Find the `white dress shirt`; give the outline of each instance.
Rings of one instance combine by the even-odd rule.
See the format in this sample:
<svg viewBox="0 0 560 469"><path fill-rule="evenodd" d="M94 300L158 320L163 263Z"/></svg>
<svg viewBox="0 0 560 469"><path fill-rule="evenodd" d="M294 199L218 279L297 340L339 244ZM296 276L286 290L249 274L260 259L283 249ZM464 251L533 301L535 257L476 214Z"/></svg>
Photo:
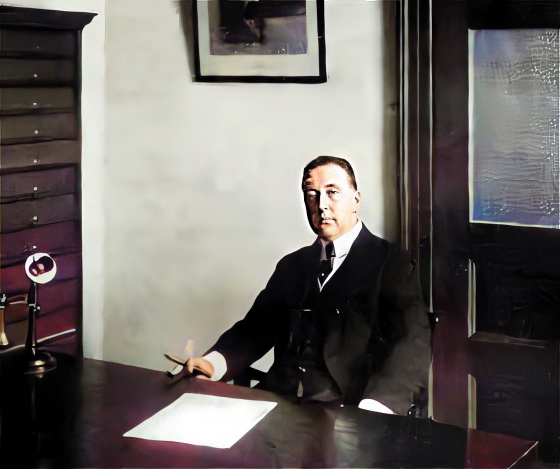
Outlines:
<svg viewBox="0 0 560 469"><path fill-rule="evenodd" d="M358 236L363 226L362 222L358 220L357 224L346 233L333 241L335 254L333 262L332 270L327 278L322 284L317 280L320 290L325 286L344 261L353 243ZM224 356L218 352L214 351L203 357L214 366L214 374L209 378L213 381L218 381L224 376L227 370L227 363ZM394 412L379 402L371 399L363 399L360 403L358 407L362 409L384 413L393 414ZM318 241L322 244L321 260L326 260L325 245L329 242L318 238Z"/></svg>
<svg viewBox="0 0 560 469"><path fill-rule="evenodd" d="M359 219L356 225L346 233L333 241L334 249L334 258L331 272L321 286L318 278L317 281L321 291L344 261L353 243L359 234L363 225ZM325 247L328 241L318 239L322 246L321 256L321 260L326 260Z"/></svg>

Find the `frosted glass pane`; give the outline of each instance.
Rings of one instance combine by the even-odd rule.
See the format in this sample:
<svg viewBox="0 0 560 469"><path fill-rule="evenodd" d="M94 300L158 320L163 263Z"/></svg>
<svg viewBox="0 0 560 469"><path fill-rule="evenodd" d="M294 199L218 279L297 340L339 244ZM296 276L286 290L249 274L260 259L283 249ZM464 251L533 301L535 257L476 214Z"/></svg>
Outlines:
<svg viewBox="0 0 560 469"><path fill-rule="evenodd" d="M469 30L469 132L470 217L472 222L500 223L559 228L559 159L559 30L553 29Z"/></svg>

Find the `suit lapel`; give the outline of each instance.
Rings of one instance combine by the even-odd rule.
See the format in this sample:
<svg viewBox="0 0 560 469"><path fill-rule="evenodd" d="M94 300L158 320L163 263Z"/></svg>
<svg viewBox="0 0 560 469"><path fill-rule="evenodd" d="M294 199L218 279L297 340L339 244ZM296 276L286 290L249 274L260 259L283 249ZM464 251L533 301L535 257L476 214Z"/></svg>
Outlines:
<svg viewBox="0 0 560 469"><path fill-rule="evenodd" d="M319 241L309 246L305 255L303 265L302 264L305 286L301 301L301 308L310 308L316 301L319 295L319 288L317 278L319 269L321 250L321 245Z"/></svg>
<svg viewBox="0 0 560 469"><path fill-rule="evenodd" d="M325 285L319 293L317 277L319 269L321 250L321 242L316 242L306 248L302 261L302 268L305 284L305 288L300 300L301 307L308 308L319 298L321 304L336 307L339 301L367 280L366 270L376 261L376 253L383 240L371 234L367 228L363 226L358 236L352 245L345 260Z"/></svg>
<svg viewBox="0 0 560 469"><path fill-rule="evenodd" d="M387 249L382 248L384 241L370 233L364 226L352 246L343 263L323 288L320 298L325 327L323 354L327 368L339 386L345 398L354 399L353 393L361 396L361 377L353 376L356 364L365 364L364 351L370 336L369 316L354 310L347 305L365 294L369 297L373 289L376 275L381 271Z"/></svg>
<svg viewBox="0 0 560 469"><path fill-rule="evenodd" d="M342 296L347 294L355 288L357 283L365 280L364 271L368 264L368 262L372 262L375 239L368 230L364 226L348 252L345 260L325 285L321 292L321 301L334 306L335 302Z"/></svg>

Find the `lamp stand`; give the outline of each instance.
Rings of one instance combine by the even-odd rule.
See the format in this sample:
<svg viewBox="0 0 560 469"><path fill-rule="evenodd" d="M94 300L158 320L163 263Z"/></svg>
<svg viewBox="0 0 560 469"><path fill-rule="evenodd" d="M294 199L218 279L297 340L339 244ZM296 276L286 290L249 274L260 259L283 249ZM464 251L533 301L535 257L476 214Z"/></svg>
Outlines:
<svg viewBox="0 0 560 469"><path fill-rule="evenodd" d="M24 374L33 375L41 375L56 368L56 359L46 352L38 350L36 335L36 318L40 311L40 307L38 304L38 283L32 282L28 297L29 312L28 331L25 345L25 349L27 364Z"/></svg>

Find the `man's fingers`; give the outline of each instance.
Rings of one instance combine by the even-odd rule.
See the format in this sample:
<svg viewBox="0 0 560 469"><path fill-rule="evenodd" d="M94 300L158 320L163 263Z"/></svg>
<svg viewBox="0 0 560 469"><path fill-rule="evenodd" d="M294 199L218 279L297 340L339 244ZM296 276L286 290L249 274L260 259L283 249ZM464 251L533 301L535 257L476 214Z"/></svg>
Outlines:
<svg viewBox="0 0 560 469"><path fill-rule="evenodd" d="M212 364L208 361L203 358L200 357L196 358L192 358L188 360L186 364L188 373L192 373L196 370L208 377L212 376L214 372L214 368Z"/></svg>

